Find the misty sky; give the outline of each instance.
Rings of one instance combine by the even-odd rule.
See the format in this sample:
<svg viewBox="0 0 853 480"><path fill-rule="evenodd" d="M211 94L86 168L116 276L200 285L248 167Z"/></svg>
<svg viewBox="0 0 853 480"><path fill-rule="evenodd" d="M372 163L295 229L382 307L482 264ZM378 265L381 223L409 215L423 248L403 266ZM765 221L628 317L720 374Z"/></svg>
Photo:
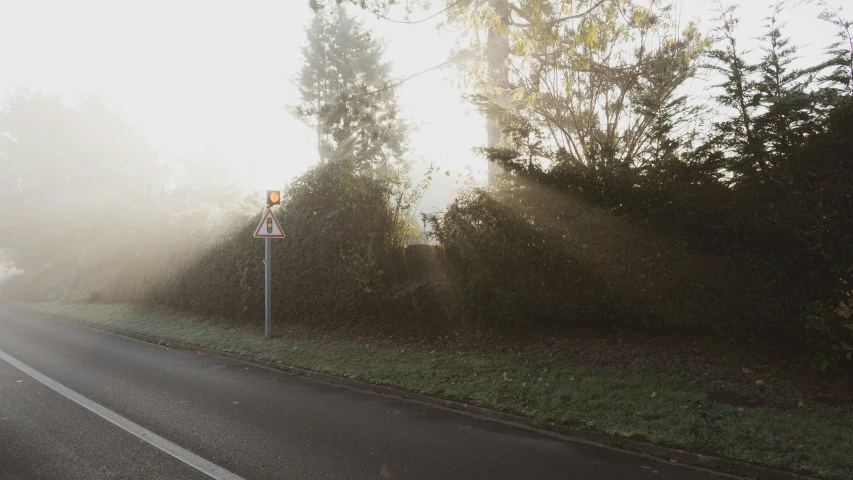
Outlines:
<svg viewBox="0 0 853 480"><path fill-rule="evenodd" d="M81 95L96 93L145 134L166 162L187 155L209 155L222 159L245 186L259 189L280 187L316 161L314 133L287 113L284 106L299 102L292 80L301 63L300 50L305 40L304 27L312 15L306 0L257 0L245 1L173 0L122 1L110 0L0 0L0 94L9 94L19 85L61 93L71 103ZM456 70L445 68L408 81L399 93L405 116L419 128L412 138L412 152L453 172L462 172L465 164L482 171L484 164L470 149L485 142L484 121L471 107L462 103ZM387 40L387 59L393 63L396 76L402 77L443 62L457 42L457 34L435 29L435 21L416 26L393 24L362 14L376 34ZM813 55L831 40L827 26L813 19L816 9L799 9L786 32L799 43L808 41L800 55ZM768 2L742 2L741 35L747 48L760 33ZM709 1L683 1L682 21L701 16L703 31L710 27ZM843 6L847 16L853 14L853 0L834 0L833 5Z"/></svg>

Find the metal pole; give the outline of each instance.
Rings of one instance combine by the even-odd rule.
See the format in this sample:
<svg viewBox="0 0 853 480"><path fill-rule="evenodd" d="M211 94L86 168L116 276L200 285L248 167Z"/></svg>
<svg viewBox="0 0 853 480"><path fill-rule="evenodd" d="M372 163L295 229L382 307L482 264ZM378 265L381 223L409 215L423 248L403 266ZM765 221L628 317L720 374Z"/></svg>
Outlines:
<svg viewBox="0 0 853 480"><path fill-rule="evenodd" d="M271 313L271 238L265 238L265 337L270 338L272 334Z"/></svg>

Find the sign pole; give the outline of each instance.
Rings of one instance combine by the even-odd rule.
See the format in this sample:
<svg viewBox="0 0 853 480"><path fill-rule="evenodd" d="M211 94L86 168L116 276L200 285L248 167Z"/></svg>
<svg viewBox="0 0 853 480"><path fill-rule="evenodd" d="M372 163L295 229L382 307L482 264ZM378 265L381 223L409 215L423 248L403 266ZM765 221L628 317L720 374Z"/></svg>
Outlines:
<svg viewBox="0 0 853 480"><path fill-rule="evenodd" d="M265 299L265 336L270 339L272 335L271 312L271 238L265 238Z"/></svg>
<svg viewBox="0 0 853 480"><path fill-rule="evenodd" d="M260 222L252 236L256 238L263 238L265 242L264 275L265 317L265 338L272 338L271 303L271 240L274 238L284 238L285 235L278 221L270 208L275 205L279 205L281 200L280 191L267 191L267 206L262 213Z"/></svg>

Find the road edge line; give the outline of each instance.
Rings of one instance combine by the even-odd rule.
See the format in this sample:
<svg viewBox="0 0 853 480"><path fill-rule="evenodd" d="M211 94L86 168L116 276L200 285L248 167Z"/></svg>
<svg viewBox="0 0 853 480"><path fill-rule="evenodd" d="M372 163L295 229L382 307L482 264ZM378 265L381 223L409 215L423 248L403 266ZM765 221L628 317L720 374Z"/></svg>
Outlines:
<svg viewBox="0 0 853 480"><path fill-rule="evenodd" d="M0 349L0 359L6 362L61 395L161 451L206 475L216 480L244 480L243 478L189 451L94 401L52 379Z"/></svg>

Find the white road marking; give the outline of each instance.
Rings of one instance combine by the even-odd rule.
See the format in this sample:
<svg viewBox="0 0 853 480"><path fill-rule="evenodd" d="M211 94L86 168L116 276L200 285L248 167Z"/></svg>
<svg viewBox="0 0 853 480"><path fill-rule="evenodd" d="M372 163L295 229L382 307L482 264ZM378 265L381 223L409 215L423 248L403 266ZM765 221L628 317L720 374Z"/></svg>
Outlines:
<svg viewBox="0 0 853 480"><path fill-rule="evenodd" d="M90 411L164 452L216 480L244 480L243 478L210 462L138 425L101 405L79 394L30 367L0 350L0 358L27 374L31 377Z"/></svg>

